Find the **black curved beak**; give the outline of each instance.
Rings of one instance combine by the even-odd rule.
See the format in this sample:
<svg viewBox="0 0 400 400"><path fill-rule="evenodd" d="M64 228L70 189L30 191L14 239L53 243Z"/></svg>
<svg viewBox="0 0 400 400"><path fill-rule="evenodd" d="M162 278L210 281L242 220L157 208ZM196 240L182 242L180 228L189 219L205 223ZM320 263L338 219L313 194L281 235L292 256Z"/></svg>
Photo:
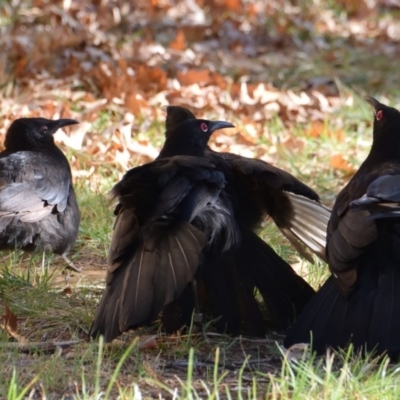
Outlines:
<svg viewBox="0 0 400 400"><path fill-rule="evenodd" d="M60 119L56 120L52 120L49 127L48 127L51 132L54 133L60 128L71 125L78 124L79 122L75 120L71 119Z"/></svg>
<svg viewBox="0 0 400 400"><path fill-rule="evenodd" d="M375 111L376 111L383 106L382 105L379 101L372 97L368 96L366 96L365 99L370 105L374 107Z"/></svg>
<svg viewBox="0 0 400 400"><path fill-rule="evenodd" d="M233 124L225 121L210 121L209 124L209 128L210 132L213 132L220 129L227 128L231 128L235 127Z"/></svg>

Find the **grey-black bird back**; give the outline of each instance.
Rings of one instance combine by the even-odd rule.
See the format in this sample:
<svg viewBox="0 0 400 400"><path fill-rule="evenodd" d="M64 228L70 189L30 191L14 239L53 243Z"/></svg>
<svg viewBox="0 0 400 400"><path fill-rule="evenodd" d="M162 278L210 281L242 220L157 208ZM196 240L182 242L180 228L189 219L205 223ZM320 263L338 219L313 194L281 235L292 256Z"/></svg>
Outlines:
<svg viewBox="0 0 400 400"><path fill-rule="evenodd" d="M77 121L70 119L51 120L43 118L21 118L13 121L7 132L4 144L6 149L0 153L0 249L11 249L20 248L27 251L40 250L47 250L66 257L66 253L70 250L76 240L80 221L80 214L72 182L72 176L69 163L62 151L55 145L53 135L59 128L78 123Z"/></svg>

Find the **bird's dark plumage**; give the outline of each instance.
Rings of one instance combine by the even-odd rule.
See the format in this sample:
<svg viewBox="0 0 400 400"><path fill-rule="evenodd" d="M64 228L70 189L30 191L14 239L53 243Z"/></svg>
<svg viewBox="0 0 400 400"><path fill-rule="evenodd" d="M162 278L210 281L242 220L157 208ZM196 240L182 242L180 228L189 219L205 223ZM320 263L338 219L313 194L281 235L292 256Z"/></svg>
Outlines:
<svg viewBox="0 0 400 400"><path fill-rule="evenodd" d="M109 253L109 268L107 274L106 288L96 313L90 332L91 336L103 335L106 341L110 341L121 333L137 326L152 322L157 316L164 306L176 299L193 278L199 265L202 251L204 247L216 245L228 248L237 241L235 222L232 218L229 203L221 192L225 184L224 174L216 170L211 161L203 157L208 139L214 130L234 125L226 122L201 120L184 121L169 132L158 159L145 165L131 169L113 189L113 195L119 200L115 212L117 216Z"/></svg>
<svg viewBox="0 0 400 400"><path fill-rule="evenodd" d="M276 254L272 248L254 233L266 216L270 216L301 253L309 258L306 248L324 258L326 227L330 214L328 210L319 203L318 195L307 186L288 173L262 161L243 157L230 153L220 153L213 151L208 147L204 155L225 175L226 183L223 192L231 201L234 215L240 234L240 241L223 254L219 248L208 248L203 253L202 264L197 276L200 285L205 287L200 298L213 317L220 317L217 328L235 333L242 332L259 335L263 333L265 328L260 309L255 297L255 287L260 291L277 327L286 328L299 313L314 293L313 289L281 258ZM189 286L175 305L170 305L163 311L163 323L168 331L176 330L184 323L189 324L193 307ZM170 105L167 109L166 134L183 121L195 120L195 115L185 108ZM176 317L181 312L182 318Z"/></svg>
<svg viewBox="0 0 400 400"><path fill-rule="evenodd" d="M311 331L313 349L321 354L328 347L340 348L352 343L357 350L387 352L393 356L397 356L400 350L400 221L400 120L400 113L395 109L382 104L371 98L366 99L376 109L373 130L373 141L369 155L347 185L339 194L334 205L328 227L327 256L332 275L310 302L295 324L285 340L286 346L301 342L309 342Z"/></svg>
<svg viewBox="0 0 400 400"><path fill-rule="evenodd" d="M63 256L68 261L66 254L76 241L80 219L80 215L73 187L70 167L67 159L60 149L55 145L53 135L59 128L78 123L74 120L68 119L50 120L42 118L22 118L14 121L8 129L4 143L5 149L0 155L0 250L19 248L29 251L36 249L50 251Z"/></svg>

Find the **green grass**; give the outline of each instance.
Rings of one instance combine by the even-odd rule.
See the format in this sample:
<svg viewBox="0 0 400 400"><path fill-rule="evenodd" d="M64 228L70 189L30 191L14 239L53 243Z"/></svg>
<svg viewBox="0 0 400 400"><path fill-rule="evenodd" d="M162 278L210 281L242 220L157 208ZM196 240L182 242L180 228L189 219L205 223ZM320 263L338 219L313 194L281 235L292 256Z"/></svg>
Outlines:
<svg viewBox="0 0 400 400"><path fill-rule="evenodd" d="M388 358L362 358L357 355L355 356L350 348L347 352L343 351L339 353L328 353L326 357L317 359L311 358L307 360L303 359L291 362L285 359L282 368L280 375L269 375L270 381L269 390L271 398L276 399L281 398L302 399L306 398L315 399L361 399L365 398L372 399L394 399L398 397L400 392L400 369L396 366L390 364Z"/></svg>
<svg viewBox="0 0 400 400"><path fill-rule="evenodd" d="M76 265L83 268L83 274L69 272L69 281L67 286L63 261L54 256L37 254L32 257L16 251L5 255L1 261L0 289L2 306L7 305L18 318L18 333L31 344L30 352L12 342L4 330L0 336L0 364L6 366L0 374L0 395L12 399L21 398L28 393L55 398L94 399L120 397L126 399L142 396L165 396L179 399L216 398L231 398L254 399L265 396L269 399L304 398L394 398L400 387L396 366L347 354L293 361L286 360L279 347L283 336L272 332L262 339L255 340L210 334L197 334L166 336L159 334L157 325L122 335L121 340L111 345L86 341L87 334L104 282L107 250L113 222L113 208L107 194L113 184L109 174L88 187L86 179L77 179L76 189L82 213L82 220L79 238L71 255ZM291 130L293 137L303 143L302 151L297 153L283 146L276 146L275 164L296 175L319 192L326 203L330 204L349 176L342 171L332 169L328 163L333 150L343 152L349 162L357 166L366 154L371 134L371 110L359 99L354 106L345 108L333 119L326 120L324 132L317 138L302 135L307 126L297 125ZM325 263L317 262L314 266L302 260L271 222L267 222L261 232L262 236L316 288L326 279L328 272ZM282 134L282 122L276 119L268 125L269 136L262 141L268 146L276 145L275 136ZM35 343L72 341L81 340L68 347L47 352L35 347ZM151 334L157 335L157 349L140 350L136 338ZM339 125L344 131L344 142L331 134ZM154 135L162 139L163 125L154 126ZM359 125L354 127L356 117Z"/></svg>
<svg viewBox="0 0 400 400"><path fill-rule="evenodd" d="M285 360L278 345L284 337L273 332L263 339L251 340L220 335L182 334L168 337L159 334L157 325L123 335L120 341L106 346L97 342L87 342L86 337L104 282L107 249L113 221L113 208L106 194L111 186L109 176L105 177L96 187L89 187L83 178L76 181L76 188L82 213L82 220L79 238L71 256L75 263L84 269L82 274L69 272L69 291L65 291L66 283L63 261L53 256L37 254L32 257L18 252L3 256L0 289L2 304L6 304L18 318L18 333L32 344L31 352L27 354L19 350L4 331L0 337L0 364L7 366L0 374L0 395L16 400L28 392L51 398L67 397L76 399L115 398L120 395L124 400L136 396L168 396L179 399L195 398L232 398L255 399L268 393L267 397L272 399L291 398L361 398L372 393L372 398L382 391L388 399L392 391L400 390L396 367L343 354L333 357L293 361ZM318 138L305 137L302 133L304 126L297 126L292 131L295 137L304 142L303 150L297 154L279 147L275 163L312 185L329 204L349 177L339 171L333 171L329 164L332 147L344 152L356 167L366 153L370 139L370 111L359 101L354 108L347 108L334 120L326 120L326 131ZM300 258L272 223L266 223L260 234L316 288L327 276L327 266L320 262L312 265ZM51 350L48 354L33 345L44 341L57 342L82 340L64 349ZM157 334L157 349L140 350L136 338L148 334ZM345 144L330 134L340 119L345 127ZM268 126L271 136L279 134L282 124L277 120ZM360 127L350 131L354 114L360 115ZM164 128L160 125L154 130L161 137Z"/></svg>

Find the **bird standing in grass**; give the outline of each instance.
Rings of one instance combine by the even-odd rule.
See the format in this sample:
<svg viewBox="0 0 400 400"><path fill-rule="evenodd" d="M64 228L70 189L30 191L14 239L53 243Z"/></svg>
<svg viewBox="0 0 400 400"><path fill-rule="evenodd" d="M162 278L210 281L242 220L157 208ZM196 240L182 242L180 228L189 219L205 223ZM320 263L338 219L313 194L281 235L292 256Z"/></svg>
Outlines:
<svg viewBox="0 0 400 400"><path fill-rule="evenodd" d="M224 199L221 190L225 184L224 175L208 160L203 157L209 137L215 130L234 126L226 121L195 120L183 122L170 131L158 158L153 162L131 169L113 189L111 194L119 200L115 210L116 218L108 258L108 268L105 289L90 330L90 336L103 335L106 341L110 341L125 331L154 321L164 306L176 299L188 283L192 281L199 265L203 248L217 243L222 249L229 248L238 238L228 199Z"/></svg>
<svg viewBox="0 0 400 400"><path fill-rule="evenodd" d="M374 108L373 142L368 156L352 179L339 194L334 205L328 227L327 250L326 254L332 275L316 294L302 313L285 339L285 346L288 347L296 343L311 342L313 350L319 353L325 352L328 347L342 348L352 344L357 351L375 351L379 353L387 352L393 357L398 358L400 350L400 145L400 112L379 102L371 97L366 99Z"/></svg>
<svg viewBox="0 0 400 400"><path fill-rule="evenodd" d="M252 231L254 225L260 221L266 210L259 205L267 199L251 197L260 194L253 186L266 187L265 179L269 177L268 185L280 192L269 203L273 215L273 208L286 207L287 214L279 220L282 227L291 231L295 217L303 221L310 206L314 215L321 207L317 201L318 197L311 189L283 171L273 169L265 171L265 164L231 155L235 159L230 162L212 156L207 145L211 133L217 129L234 125L224 122L214 122L196 119L191 113L187 119L186 109L168 108L166 126L166 141L157 159L153 162L130 170L113 189L113 194L119 201L115 212L117 216L110 248L106 287L90 331L91 336L103 335L107 342L129 329L152 322L163 309L163 323L169 330L174 324L176 308L182 307L184 323L189 323L194 309L198 315L196 282L198 278L205 283L207 294L199 299L208 297L212 304L212 316L220 318L219 329L237 332L247 323L247 329L261 334L264 330L264 323L255 299L254 289L259 286L268 298L268 303L284 326L310 298L314 292L304 280ZM303 217L298 216L282 191L286 186L295 188L303 196L301 200ZM325 228L307 237L315 252L324 244ZM247 176L253 171L255 176Z"/></svg>
<svg viewBox="0 0 400 400"><path fill-rule="evenodd" d="M256 233L263 221L269 216L305 258L310 259L309 250L324 259L326 235L326 228L331 212L320 203L318 195L310 188L290 174L263 161L244 157L230 153L220 153L207 148L204 156L217 167L225 176L226 184L222 191L231 202L239 239L228 251L223 251L217 246L209 247L203 251L202 263L197 275L201 307L210 315L218 319L217 328L221 331L259 335L265 334L266 326L259 304L256 299L256 288L261 293L268 312L269 325L279 329L289 326L314 294L314 290L264 241ZM188 286L180 298L163 310L162 321L167 331L173 331L190 322L194 306L193 301L192 286ZM185 108L170 105L167 109L166 128L167 133L184 121L195 120L195 115Z"/></svg>
<svg viewBox="0 0 400 400"><path fill-rule="evenodd" d="M80 214L73 187L70 167L67 159L60 149L55 145L53 135L59 128L79 123L71 119L50 120L43 118L21 118L12 122L6 134L4 145L6 149L0 153L0 250L20 248L26 251L41 250L49 251L62 256L71 268L76 269L67 257L68 252L76 242L80 220Z"/></svg>

